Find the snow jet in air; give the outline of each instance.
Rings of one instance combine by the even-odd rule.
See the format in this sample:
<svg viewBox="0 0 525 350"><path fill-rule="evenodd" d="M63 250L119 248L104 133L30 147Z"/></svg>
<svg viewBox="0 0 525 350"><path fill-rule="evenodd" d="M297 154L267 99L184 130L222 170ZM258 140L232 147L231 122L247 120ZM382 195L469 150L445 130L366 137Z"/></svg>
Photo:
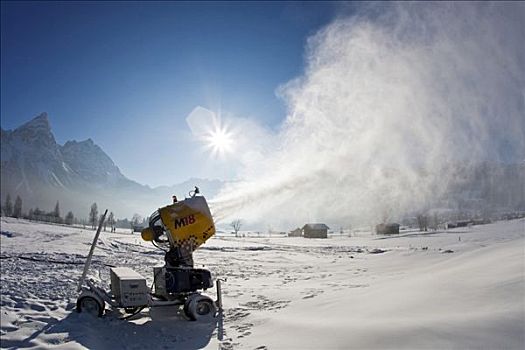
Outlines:
<svg viewBox="0 0 525 350"><path fill-rule="evenodd" d="M275 147L256 162L246 162L240 171L241 179L228 185L212 203L217 216L223 218L241 217L249 221L276 225L319 220L335 222L375 222L427 208L445 196L451 183L462 181L471 168L484 161L516 162L525 160L525 107L525 52L523 48L525 5L518 3L403 3L399 4L375 4L349 16L338 18L307 40L304 74L280 87L278 92L286 104L288 113L277 135Z"/></svg>

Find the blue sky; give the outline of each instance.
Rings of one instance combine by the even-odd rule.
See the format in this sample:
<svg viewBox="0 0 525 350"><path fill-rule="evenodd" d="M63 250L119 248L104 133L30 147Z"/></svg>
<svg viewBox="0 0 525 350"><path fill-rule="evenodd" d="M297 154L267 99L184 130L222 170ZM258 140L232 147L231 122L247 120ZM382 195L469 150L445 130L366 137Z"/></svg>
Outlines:
<svg viewBox="0 0 525 350"><path fill-rule="evenodd" d="M321 2L101 2L1 2L1 124L3 129L13 129L41 112L47 112L58 142L91 138L104 149L127 176L142 183L153 185L177 183L191 177L226 178L235 176L234 171L219 159L203 159L202 151L189 132L185 119L195 107L200 106L234 116L254 119L263 126L272 130L278 129L286 114L285 105L275 93L277 87L302 74L304 49L307 38L332 20L341 9L340 4ZM199 166L205 160L207 167ZM159 172L159 163L165 164Z"/></svg>

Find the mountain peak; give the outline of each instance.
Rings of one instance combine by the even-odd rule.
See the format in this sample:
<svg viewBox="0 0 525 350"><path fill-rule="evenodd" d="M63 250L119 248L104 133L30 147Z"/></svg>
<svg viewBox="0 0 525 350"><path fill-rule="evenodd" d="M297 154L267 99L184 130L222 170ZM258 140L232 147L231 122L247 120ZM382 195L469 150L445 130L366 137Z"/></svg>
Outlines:
<svg viewBox="0 0 525 350"><path fill-rule="evenodd" d="M67 141L60 149L66 163L78 174L86 181L102 183L108 181L113 181L124 177L109 156L90 138L80 142L74 141Z"/></svg>
<svg viewBox="0 0 525 350"><path fill-rule="evenodd" d="M42 113L14 130L11 135L16 139L20 139L27 144L32 144L35 149L42 150L46 149L54 151L52 152L57 152L57 145L49 123L47 113Z"/></svg>
<svg viewBox="0 0 525 350"><path fill-rule="evenodd" d="M48 120L48 116L47 112L42 112L42 113L35 117L34 120L37 119L39 119Z"/></svg>
<svg viewBox="0 0 525 350"><path fill-rule="evenodd" d="M43 112L28 122L22 125L15 130L28 129L36 129L48 132L49 134L51 131L51 129L47 113Z"/></svg>

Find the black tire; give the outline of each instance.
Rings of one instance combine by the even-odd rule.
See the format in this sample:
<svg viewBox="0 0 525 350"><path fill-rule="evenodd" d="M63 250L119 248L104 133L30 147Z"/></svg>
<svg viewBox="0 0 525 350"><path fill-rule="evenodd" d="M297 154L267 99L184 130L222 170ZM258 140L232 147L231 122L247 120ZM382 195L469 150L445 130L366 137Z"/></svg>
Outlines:
<svg viewBox="0 0 525 350"><path fill-rule="evenodd" d="M196 321L196 319L195 315L191 312L190 311L190 304L192 300L191 299L187 299L184 304L184 306L183 310L186 317L191 321Z"/></svg>
<svg viewBox="0 0 525 350"><path fill-rule="evenodd" d="M196 312L198 316L208 316L215 313L215 308L212 301L210 300L201 300L197 302L196 308Z"/></svg>
<svg viewBox="0 0 525 350"><path fill-rule="evenodd" d="M129 314L133 314L137 312L138 311L140 307L126 307L128 308L124 308L124 311Z"/></svg>
<svg viewBox="0 0 525 350"><path fill-rule="evenodd" d="M91 296L81 296L77 301L77 312L83 312L99 317L103 316L104 308L97 299Z"/></svg>
<svg viewBox="0 0 525 350"><path fill-rule="evenodd" d="M215 316L216 308L212 300L208 297L202 295L197 297L187 299L184 305L184 313L189 320L194 321Z"/></svg>

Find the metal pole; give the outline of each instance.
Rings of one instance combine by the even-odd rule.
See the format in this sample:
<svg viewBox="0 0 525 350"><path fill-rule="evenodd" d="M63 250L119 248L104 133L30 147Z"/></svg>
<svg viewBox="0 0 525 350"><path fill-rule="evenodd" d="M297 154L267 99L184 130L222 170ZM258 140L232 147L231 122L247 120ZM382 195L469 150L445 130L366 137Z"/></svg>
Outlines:
<svg viewBox="0 0 525 350"><path fill-rule="evenodd" d="M217 299L216 303L218 307L218 311L221 313L223 311L222 304L222 295L221 284L222 280L221 279L217 279L216 283L217 295Z"/></svg>
<svg viewBox="0 0 525 350"><path fill-rule="evenodd" d="M222 342L224 339L224 318L222 300L222 281L221 279L217 279L216 283L217 293L217 299L216 304L218 308L217 314L218 320L218 327L217 338L219 342ZM219 349L220 347L220 343L219 344Z"/></svg>
<svg viewBox="0 0 525 350"><path fill-rule="evenodd" d="M84 268L82 276L80 280L77 288L77 292L80 292L88 270L90 265L93 253L101 231L102 226L105 220L106 215L108 211L108 209L106 209L103 215L100 220L99 225L88 255Z"/></svg>

